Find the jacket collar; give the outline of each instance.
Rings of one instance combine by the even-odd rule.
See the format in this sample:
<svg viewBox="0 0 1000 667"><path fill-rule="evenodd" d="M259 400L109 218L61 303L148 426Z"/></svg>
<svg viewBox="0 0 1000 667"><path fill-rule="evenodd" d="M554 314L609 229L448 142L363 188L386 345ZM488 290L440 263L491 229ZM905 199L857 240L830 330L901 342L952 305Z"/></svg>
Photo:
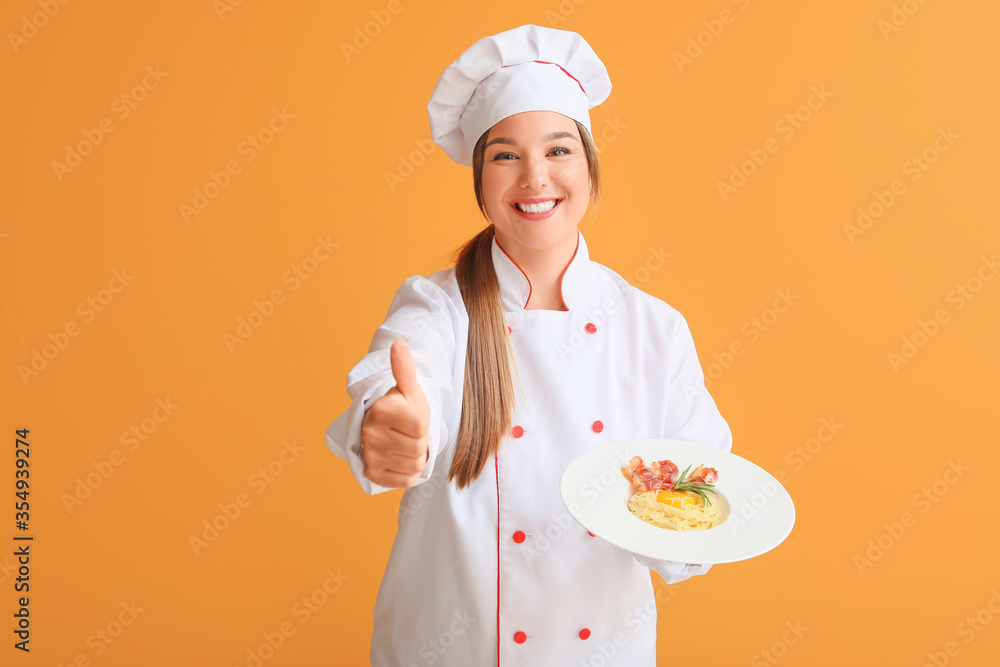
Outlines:
<svg viewBox="0 0 1000 667"><path fill-rule="evenodd" d="M501 295L506 309L524 310L531 293L531 284L524 272L500 245L494 235L492 247L492 255ZM576 251L562 274L561 284L563 304L566 309L571 310L581 305L586 294L586 288L591 274L591 263L587 245L581 232L578 230L578 242Z"/></svg>

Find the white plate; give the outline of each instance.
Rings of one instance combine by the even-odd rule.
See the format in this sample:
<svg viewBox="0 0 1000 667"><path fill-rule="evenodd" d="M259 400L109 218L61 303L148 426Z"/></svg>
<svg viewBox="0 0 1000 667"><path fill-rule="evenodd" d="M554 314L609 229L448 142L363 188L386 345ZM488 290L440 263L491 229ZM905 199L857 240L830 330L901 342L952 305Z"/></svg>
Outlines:
<svg viewBox="0 0 1000 667"><path fill-rule="evenodd" d="M774 477L758 466L737 455L704 445L668 439L638 439L611 443L592 449L571 462L564 471L560 483L560 495L569 512L590 532L610 543L634 553L654 559L688 563L718 564L738 561L756 557L778 546L791 532L795 518L794 504L786 490ZM654 461L670 459L683 471L689 465L693 468L703 464L719 471L715 487L719 493L710 497L721 504L724 520L720 525L706 530L686 532L660 528L642 521L628 510L627 502L634 488L620 471L632 456L641 456L647 465Z"/></svg>

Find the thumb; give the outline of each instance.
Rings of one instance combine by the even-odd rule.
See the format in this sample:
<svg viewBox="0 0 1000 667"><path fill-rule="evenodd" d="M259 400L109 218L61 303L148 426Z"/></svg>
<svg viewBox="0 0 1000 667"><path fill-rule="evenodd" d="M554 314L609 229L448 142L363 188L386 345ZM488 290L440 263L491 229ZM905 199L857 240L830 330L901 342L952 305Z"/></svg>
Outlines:
<svg viewBox="0 0 1000 667"><path fill-rule="evenodd" d="M423 393L417 380L415 362L407 342L403 339L397 339L392 345L390 351L390 360L392 372L397 388L409 402Z"/></svg>

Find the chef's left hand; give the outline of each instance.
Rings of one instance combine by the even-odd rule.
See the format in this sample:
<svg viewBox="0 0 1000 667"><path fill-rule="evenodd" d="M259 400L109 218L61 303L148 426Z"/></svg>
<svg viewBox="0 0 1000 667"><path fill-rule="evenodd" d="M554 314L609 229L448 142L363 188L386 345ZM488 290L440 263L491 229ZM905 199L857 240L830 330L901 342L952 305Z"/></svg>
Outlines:
<svg viewBox="0 0 1000 667"><path fill-rule="evenodd" d="M635 560L646 567L657 572L666 584L675 584L695 576L707 573L712 565L708 564L693 564L662 560L657 560L634 554Z"/></svg>

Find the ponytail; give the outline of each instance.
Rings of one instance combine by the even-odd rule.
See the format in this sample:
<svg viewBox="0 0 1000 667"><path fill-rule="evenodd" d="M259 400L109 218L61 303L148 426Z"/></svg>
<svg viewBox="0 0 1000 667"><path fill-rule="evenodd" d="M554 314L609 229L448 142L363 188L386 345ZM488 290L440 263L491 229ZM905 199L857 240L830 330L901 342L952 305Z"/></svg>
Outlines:
<svg viewBox="0 0 1000 667"><path fill-rule="evenodd" d="M481 472L488 460L498 452L501 441L510 430L515 401L510 366L513 355L492 258L494 230L491 224L461 248L455 271L469 317L469 326L464 381L462 413L456 449L449 473L449 480L454 479L459 489L469 485Z"/></svg>
<svg viewBox="0 0 1000 667"><path fill-rule="evenodd" d="M479 476L489 459L498 453L502 440L510 431L515 405L511 366L517 374L517 368L493 262L494 227L492 223L459 248L455 273L469 319L461 418L456 448L448 476L461 489L469 485ZM594 199L594 212L600 199L600 178L596 148L586 128L577 121L577 125L587 156ZM488 131L479 138L473 152L472 166L476 199L485 218L486 213L482 191L482 172Z"/></svg>

